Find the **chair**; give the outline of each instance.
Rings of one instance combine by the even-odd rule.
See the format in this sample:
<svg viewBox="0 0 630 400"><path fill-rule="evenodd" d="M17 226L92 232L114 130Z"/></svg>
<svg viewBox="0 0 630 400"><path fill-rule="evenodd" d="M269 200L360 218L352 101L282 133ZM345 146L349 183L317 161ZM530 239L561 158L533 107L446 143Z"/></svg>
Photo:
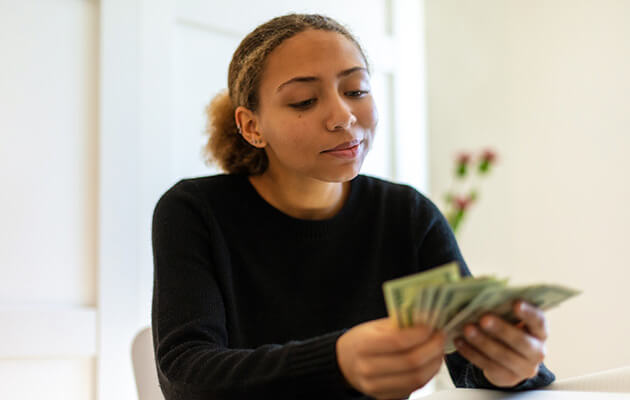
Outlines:
<svg viewBox="0 0 630 400"><path fill-rule="evenodd" d="M624 367L613 369L576 377L560 380L555 382L545 389L552 390L575 391L602 392L617 392L630 393L630 367Z"/></svg>
<svg viewBox="0 0 630 400"><path fill-rule="evenodd" d="M165 400L159 386L156 368L152 340L151 327L146 327L137 334L132 343L132 347L131 351L134 373L139 400Z"/></svg>

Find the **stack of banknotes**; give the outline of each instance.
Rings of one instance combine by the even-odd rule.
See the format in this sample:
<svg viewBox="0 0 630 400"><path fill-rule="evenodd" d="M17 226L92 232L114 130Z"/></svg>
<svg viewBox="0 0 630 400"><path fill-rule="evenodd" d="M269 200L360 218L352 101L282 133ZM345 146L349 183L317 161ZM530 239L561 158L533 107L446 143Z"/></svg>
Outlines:
<svg viewBox="0 0 630 400"><path fill-rule="evenodd" d="M514 323L519 322L513 313L513 302L520 299L545 310L551 308L580 293L580 291L558 285L542 284L514 287L509 287L506 279L498 279L492 276L468 277L461 278L457 262L453 262L443 266L419 273L388 281L383 283L383 290L388 313L400 329L420 324L427 325L437 330L443 330L446 335L445 353L456 351L452 340L462 335L464 326L469 323L477 323L480 318L488 312Z"/></svg>

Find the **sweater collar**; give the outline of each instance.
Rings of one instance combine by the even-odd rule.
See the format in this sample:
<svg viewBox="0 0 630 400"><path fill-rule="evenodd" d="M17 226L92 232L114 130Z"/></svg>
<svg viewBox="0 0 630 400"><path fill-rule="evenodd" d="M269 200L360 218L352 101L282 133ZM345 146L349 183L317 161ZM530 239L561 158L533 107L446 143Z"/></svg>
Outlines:
<svg viewBox="0 0 630 400"><path fill-rule="evenodd" d="M358 213L360 194L364 177L359 175L350 181L350 190L345 202L339 212L330 218L319 220L313 220L301 219L290 216L271 205L260 195L245 175L238 175L239 183L242 187L243 199L246 203L246 211L244 216L254 223L254 228L258 227L267 232L282 236L298 236L316 238L323 238L335 236L351 227Z"/></svg>

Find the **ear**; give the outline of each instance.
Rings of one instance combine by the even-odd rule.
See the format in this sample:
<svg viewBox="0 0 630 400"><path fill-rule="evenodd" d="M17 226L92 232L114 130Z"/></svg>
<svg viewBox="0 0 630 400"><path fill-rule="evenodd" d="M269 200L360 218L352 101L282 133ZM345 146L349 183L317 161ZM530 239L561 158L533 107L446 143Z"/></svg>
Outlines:
<svg viewBox="0 0 630 400"><path fill-rule="evenodd" d="M258 120L256 115L250 110L242 106L236 108L234 116L239 132L246 141L256 148L263 148L266 146L266 142L260 133L258 127Z"/></svg>

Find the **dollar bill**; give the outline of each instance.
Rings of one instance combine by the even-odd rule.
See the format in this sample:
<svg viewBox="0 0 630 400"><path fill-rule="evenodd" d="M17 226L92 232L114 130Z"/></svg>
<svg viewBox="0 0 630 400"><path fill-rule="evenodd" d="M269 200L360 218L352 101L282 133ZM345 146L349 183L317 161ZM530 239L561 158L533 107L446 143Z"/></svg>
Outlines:
<svg viewBox="0 0 630 400"><path fill-rule="evenodd" d="M480 293L462 310L453 317L443 328L446 334L446 352L448 353L455 350L453 343L456 338L462 335L464 326L469 323L475 323L485 314L497 308L497 306L505 303L512 299L517 298L522 291L522 288L499 287L490 287L485 289Z"/></svg>
<svg viewBox="0 0 630 400"><path fill-rule="evenodd" d="M580 291L558 285L541 284L528 286L514 287L499 286L486 288L478 295L461 311L453 317L443 328L447 336L445 352L455 351L453 340L463 334L463 328L470 323L477 323L482 316L488 313L496 315L512 323L518 322L518 318L514 315L513 305L516 300L523 300L543 310L547 310L580 293Z"/></svg>
<svg viewBox="0 0 630 400"><path fill-rule="evenodd" d="M425 301L422 305L424 313L424 318L422 323L432 326L437 313L435 309L438 299L445 288L448 287L448 284L438 284L440 285L431 286L426 288L427 295Z"/></svg>
<svg viewBox="0 0 630 400"><path fill-rule="evenodd" d="M474 298L486 288L495 287L504 287L507 283L507 279L499 280L493 277L482 277L476 278L468 277L463 280L449 285L445 285L441 288L439 296L433 309L430 321L430 325L438 329L442 329L446 323L458 313Z"/></svg>
<svg viewBox="0 0 630 400"><path fill-rule="evenodd" d="M463 333L463 328L470 323L477 323L482 316L489 312L513 323L519 322L513 311L514 300L521 299L543 310L547 310L580 293L579 291L560 285L542 284L514 287L507 287L507 279L498 279L493 276L471 277L461 278L457 263L453 262L434 269L385 282L383 288L388 313L398 327L403 328L423 323L435 329L443 330L447 335L445 353L455 351L453 341Z"/></svg>
<svg viewBox="0 0 630 400"><path fill-rule="evenodd" d="M559 285L540 284L523 287L518 299L522 300L533 305L542 310L546 310L552 308L571 297L578 295L580 291ZM513 304L516 298L512 298L510 302L496 306L491 312L510 322L518 322L518 318L514 315L513 308Z"/></svg>
<svg viewBox="0 0 630 400"><path fill-rule="evenodd" d="M430 284L436 284L450 282L455 282L460 280L460 272L457 262L453 262L427 271L384 282L382 286L388 313L396 325L400 328L411 326L413 319L414 307L417 297L421 292L423 288Z"/></svg>

